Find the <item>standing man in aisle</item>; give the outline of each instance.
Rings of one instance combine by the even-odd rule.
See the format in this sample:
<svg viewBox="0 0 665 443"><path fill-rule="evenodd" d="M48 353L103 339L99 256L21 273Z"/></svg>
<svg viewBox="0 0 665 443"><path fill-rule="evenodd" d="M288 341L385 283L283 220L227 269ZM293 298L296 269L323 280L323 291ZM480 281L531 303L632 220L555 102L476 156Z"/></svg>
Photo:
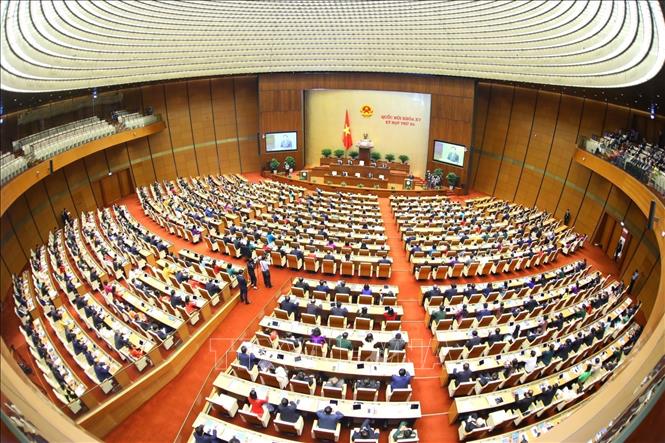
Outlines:
<svg viewBox="0 0 665 443"><path fill-rule="evenodd" d="M257 284L257 277L255 271L256 264L254 259L250 257L247 261L247 269L250 280L250 283L254 290L258 289Z"/></svg>
<svg viewBox="0 0 665 443"><path fill-rule="evenodd" d="M634 286L639 277L639 273L637 269L636 269L632 275L630 281L630 283L628 289L628 294L632 295L632 292L634 288Z"/></svg>
<svg viewBox="0 0 665 443"><path fill-rule="evenodd" d="M238 285L240 292L240 296L241 302L245 303L246 304L250 304L250 301L248 299L248 285L243 273L238 273L237 278Z"/></svg>
<svg viewBox="0 0 665 443"><path fill-rule="evenodd" d="M259 262L259 266L261 270L263 277L264 284L267 288L271 288L272 286L271 281L270 270L269 268L270 264L266 255L264 255Z"/></svg>
<svg viewBox="0 0 665 443"><path fill-rule="evenodd" d="M569 226L571 216L570 209L566 209L566 211L564 215L564 224L567 226Z"/></svg>

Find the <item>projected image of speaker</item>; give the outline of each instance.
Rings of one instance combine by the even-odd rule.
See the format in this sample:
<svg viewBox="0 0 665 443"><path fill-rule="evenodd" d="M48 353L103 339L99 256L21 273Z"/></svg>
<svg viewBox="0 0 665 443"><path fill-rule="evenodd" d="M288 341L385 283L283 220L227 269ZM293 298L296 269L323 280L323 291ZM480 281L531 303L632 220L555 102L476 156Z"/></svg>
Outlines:
<svg viewBox="0 0 665 443"><path fill-rule="evenodd" d="M300 171L299 176L300 176L300 180L305 181L309 181L309 171L303 170L304 171Z"/></svg>
<svg viewBox="0 0 665 443"><path fill-rule="evenodd" d="M439 162L449 164L460 167L463 167L464 163L465 146L455 144L440 140L434 140L433 160Z"/></svg>

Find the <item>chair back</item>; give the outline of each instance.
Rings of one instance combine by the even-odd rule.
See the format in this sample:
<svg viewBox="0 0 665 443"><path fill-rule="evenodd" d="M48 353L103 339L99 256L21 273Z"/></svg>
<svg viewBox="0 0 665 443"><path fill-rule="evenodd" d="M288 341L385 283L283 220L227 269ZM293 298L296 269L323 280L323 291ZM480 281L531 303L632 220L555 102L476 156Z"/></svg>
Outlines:
<svg viewBox="0 0 665 443"><path fill-rule="evenodd" d="M278 308L274 310L274 316L279 319L286 320L291 320L289 313L282 309Z"/></svg>
<svg viewBox="0 0 665 443"><path fill-rule="evenodd" d="M345 303L349 303L350 301L350 294L344 293L336 293L334 297L334 298L336 302Z"/></svg>
<svg viewBox="0 0 665 443"><path fill-rule="evenodd" d="M300 319L302 323L310 324L313 325L318 325L317 318L314 314L302 313Z"/></svg>
<svg viewBox="0 0 665 443"><path fill-rule="evenodd" d="M377 272L377 278L389 278L391 277L391 273L392 265L388 263L381 263L378 265Z"/></svg>
<svg viewBox="0 0 665 443"><path fill-rule="evenodd" d="M260 375L260 379L262 384L280 389L282 388L282 386L279 381L279 380L276 375L268 372L260 372L259 375Z"/></svg>
<svg viewBox="0 0 665 443"><path fill-rule="evenodd" d="M387 362L396 363L400 363L405 361L406 359L406 351L404 350L388 350L387 353L386 360Z"/></svg>
<svg viewBox="0 0 665 443"><path fill-rule="evenodd" d="M342 316L330 315L328 318L328 326L331 327L342 328L346 328L346 318Z"/></svg>
<svg viewBox="0 0 665 443"><path fill-rule="evenodd" d="M274 265L277 266L283 267L284 263L283 264L283 259L281 255L278 251L271 251L270 254L271 260Z"/></svg>
<svg viewBox="0 0 665 443"><path fill-rule="evenodd" d="M306 342L305 345L305 354L320 357L325 357L325 354L323 345L321 344Z"/></svg>
<svg viewBox="0 0 665 443"><path fill-rule="evenodd" d="M332 260L325 260L325 258L322 262L322 272L325 274L336 274L336 270L337 266L336 267L336 262Z"/></svg>
<svg viewBox="0 0 665 443"><path fill-rule="evenodd" d="M305 257L304 263L304 267L305 271L316 272L318 271L319 267L319 263L316 258L312 257Z"/></svg>
<svg viewBox="0 0 665 443"><path fill-rule="evenodd" d="M255 427L260 427L262 428L267 426L267 422L264 423L257 415L244 408L238 411L242 420L249 425Z"/></svg>
<svg viewBox="0 0 665 443"><path fill-rule="evenodd" d="M359 294L357 300L358 304L369 305L373 304L373 296L371 295L363 294Z"/></svg>
<svg viewBox="0 0 665 443"><path fill-rule="evenodd" d="M349 261L345 261L341 262L341 269L340 274L346 276L353 276L355 272L355 266L353 262Z"/></svg>
<svg viewBox="0 0 665 443"><path fill-rule="evenodd" d="M365 318L361 318L357 317L354 322L354 329L366 330L370 330L373 329L373 320Z"/></svg>
<svg viewBox="0 0 665 443"><path fill-rule="evenodd" d="M465 396L470 395L474 390L476 385L476 381L467 381L469 382L464 382L458 385L454 386L452 393L452 397Z"/></svg>
<svg viewBox="0 0 665 443"><path fill-rule="evenodd" d="M311 388L308 382L300 380L291 379L289 382L289 386L292 391L303 394L308 394L308 396L311 392Z"/></svg>
<svg viewBox="0 0 665 443"><path fill-rule="evenodd" d="M401 321L399 320L392 320L388 321L384 321L382 325L382 329L386 331L393 331L400 330L401 326Z"/></svg>
<svg viewBox="0 0 665 443"><path fill-rule="evenodd" d="M362 401L376 401L378 394L378 389L361 388L357 388L355 392L355 400Z"/></svg>
<svg viewBox="0 0 665 443"><path fill-rule="evenodd" d="M261 331L257 331L256 334L257 340L259 344L260 345L266 347L275 347L275 343L272 340L269 335Z"/></svg>
<svg viewBox="0 0 665 443"><path fill-rule="evenodd" d="M359 264L359 276L362 277L372 277L373 273L372 267L371 263L367 263L363 262Z"/></svg>
<svg viewBox="0 0 665 443"><path fill-rule="evenodd" d="M412 389L409 385L409 387L400 389L391 389L391 395L389 401L392 402L404 402L409 401L412 395Z"/></svg>
<svg viewBox="0 0 665 443"><path fill-rule="evenodd" d="M232 369L236 377L241 378L245 380L252 381L254 381L256 377L252 375L252 373L244 366L234 363L232 364Z"/></svg>
<svg viewBox="0 0 665 443"><path fill-rule="evenodd" d="M434 272L433 277L435 280L443 280L447 278L448 276L449 271L449 267L446 265L440 265L442 266L437 266Z"/></svg>
<svg viewBox="0 0 665 443"><path fill-rule="evenodd" d="M311 433L313 438L317 440L332 441L338 441L338 434L336 430L325 429L318 427L318 420L315 420Z"/></svg>
<svg viewBox="0 0 665 443"><path fill-rule="evenodd" d="M342 399L343 397L343 388L331 386L327 386L325 384L322 388L322 394L324 397Z"/></svg>
<svg viewBox="0 0 665 443"><path fill-rule="evenodd" d="M426 280L430 278L432 270L432 266L420 266L416 271L416 272L415 276L416 280Z"/></svg>
<svg viewBox="0 0 665 443"><path fill-rule="evenodd" d="M299 270L300 268L300 262L297 256L293 254L288 254L286 255L287 263L287 267L291 269L294 269Z"/></svg>
<svg viewBox="0 0 665 443"><path fill-rule="evenodd" d="M331 358L345 360L350 360L352 357L352 351L345 348L341 348L336 346L332 346L331 351Z"/></svg>

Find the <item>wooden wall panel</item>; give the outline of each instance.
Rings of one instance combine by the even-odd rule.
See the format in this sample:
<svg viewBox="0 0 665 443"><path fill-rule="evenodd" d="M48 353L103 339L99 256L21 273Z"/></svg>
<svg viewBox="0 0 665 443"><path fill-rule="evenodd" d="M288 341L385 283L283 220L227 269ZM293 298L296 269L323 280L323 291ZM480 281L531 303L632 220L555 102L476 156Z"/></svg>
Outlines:
<svg viewBox="0 0 665 443"><path fill-rule="evenodd" d="M539 91L537 100L535 113L524 165L515 197L515 202L530 207L534 205L540 188L545 168L549 158L558 115L561 95L543 91Z"/></svg>
<svg viewBox="0 0 665 443"><path fill-rule="evenodd" d="M170 131L166 130L149 136L148 141L153 160L153 164L157 180L171 180L177 177L170 135ZM142 87L142 97L144 107L152 107L155 114L160 114L165 121L168 129L171 124L168 118L164 96L164 86L161 84Z"/></svg>
<svg viewBox="0 0 665 443"><path fill-rule="evenodd" d="M12 274L7 267L4 260L0 260L0 302L4 301L4 299L9 293L12 283L11 276Z"/></svg>
<svg viewBox="0 0 665 443"><path fill-rule="evenodd" d="M63 170L69 184L69 188L73 202L78 212L78 214L92 210L98 206L93 193L83 160L80 160L65 167Z"/></svg>
<svg viewBox="0 0 665 443"><path fill-rule="evenodd" d="M583 102L580 98L569 96L561 96L560 107L557 116L557 121L551 149L545 169L544 177L538 192L538 197L536 201L536 207L555 213L568 170L576 147L576 142Z"/></svg>
<svg viewBox="0 0 665 443"><path fill-rule="evenodd" d="M187 86L187 82L173 82L165 84L165 97L169 123L168 130L170 134L177 175L183 177L198 176L198 163L193 145Z"/></svg>
<svg viewBox="0 0 665 443"><path fill-rule="evenodd" d="M614 217L618 220L623 220L626 213L630 204L630 200L621 190L621 189L615 186L612 186L610 193L608 197L606 206L605 211Z"/></svg>
<svg viewBox="0 0 665 443"><path fill-rule="evenodd" d="M524 160L532 126L537 95L537 91L525 88L514 88L513 102L503 156L494 194L499 198L512 201L514 199Z"/></svg>
<svg viewBox="0 0 665 443"><path fill-rule="evenodd" d="M99 182L103 177L108 175L109 169L106 156L104 152L99 152L84 158L84 162L91 184L91 188L95 199L98 204L102 204L103 199Z"/></svg>
<svg viewBox="0 0 665 443"><path fill-rule="evenodd" d="M625 107L609 104L608 103L605 118L603 132L617 132L622 129L628 128L630 124L630 109Z"/></svg>
<svg viewBox="0 0 665 443"><path fill-rule="evenodd" d="M645 235L647 220L643 213L639 209L637 205L631 203L623 220L625 226L630 232L633 237L626 251L626 259L624 261L620 271L623 278L629 278L635 265L632 265L633 257L638 249L643 246L647 246L647 242L650 238ZM655 244L655 239L652 239L652 244ZM639 266L639 261L636 265ZM642 251L644 254L646 251Z"/></svg>
<svg viewBox="0 0 665 443"><path fill-rule="evenodd" d="M642 280L638 280L636 285L639 290L639 294L638 297L642 304L641 308L647 318L649 318L653 309L657 297L656 296L659 286L661 276L660 272L661 268L660 263L662 258L658 258L654 263L650 272L649 275L643 275Z"/></svg>
<svg viewBox="0 0 665 443"><path fill-rule="evenodd" d="M108 149L104 151L110 167L111 172L116 172L122 170L127 169L130 165L127 148L124 143L122 145L116 146Z"/></svg>
<svg viewBox="0 0 665 443"><path fill-rule="evenodd" d="M70 213L75 214L77 213L75 206L74 206L65 176L62 170L59 170L50 175L43 180L45 186L52 206L57 215L60 215L65 207ZM59 224L62 223L58 219Z"/></svg>
<svg viewBox="0 0 665 443"><path fill-rule="evenodd" d="M473 118L473 129L471 149L471 156L469 168L470 180L468 180L471 188L475 188L475 181L477 174L481 150L483 145L484 136L486 124L489 105L489 98L491 86L487 83L479 83L476 85L474 115Z"/></svg>
<svg viewBox="0 0 665 443"><path fill-rule="evenodd" d="M147 138L143 138L131 141L126 144L134 179L136 186L145 186L155 181L155 170L154 170L152 158Z"/></svg>
<svg viewBox="0 0 665 443"><path fill-rule="evenodd" d="M27 257L22 248L13 229L8 215L5 215L0 218L0 231L1 235L0 246L0 252L10 272L15 274L21 271L27 261Z"/></svg>
<svg viewBox="0 0 665 443"><path fill-rule="evenodd" d="M36 226L40 234L41 239L45 242L48 238L48 234L50 230L57 228L58 224L55 213L52 207L43 182L39 182L28 190L24 195L29 207Z"/></svg>
<svg viewBox="0 0 665 443"><path fill-rule="evenodd" d="M196 157L198 161L198 170L200 175L219 174L219 163L213 119L211 95L210 79L199 80L191 81L187 83L189 105L189 110L191 121L191 128L193 141Z"/></svg>
<svg viewBox="0 0 665 443"><path fill-rule="evenodd" d="M483 171L483 174L476 177L475 184L476 190L493 195L500 162L504 149L512 105L513 95L513 87L505 86L492 85L487 119L485 130L483 148L483 153L479 163L479 170Z"/></svg>
<svg viewBox="0 0 665 443"><path fill-rule="evenodd" d="M217 142L216 144L217 154L219 161L219 169L221 173L241 173L237 128L234 84L234 80L230 78L211 79L212 119L214 124L213 128Z"/></svg>
<svg viewBox="0 0 665 443"><path fill-rule="evenodd" d="M262 170L262 160L259 153L257 135L259 132L258 78L254 77L234 78L235 101L239 146L240 161L242 172L253 172Z"/></svg>
<svg viewBox="0 0 665 443"><path fill-rule="evenodd" d="M607 180L596 174L592 174L579 214L576 221L576 229L580 232L592 237L602 214L606 199L609 194L611 184Z"/></svg>
<svg viewBox="0 0 665 443"><path fill-rule="evenodd" d="M16 200L6 213L13 229L17 237L18 242L22 248L25 257L29 257L29 252L34 246L42 243L42 239L33 219L26 201L23 197Z"/></svg>

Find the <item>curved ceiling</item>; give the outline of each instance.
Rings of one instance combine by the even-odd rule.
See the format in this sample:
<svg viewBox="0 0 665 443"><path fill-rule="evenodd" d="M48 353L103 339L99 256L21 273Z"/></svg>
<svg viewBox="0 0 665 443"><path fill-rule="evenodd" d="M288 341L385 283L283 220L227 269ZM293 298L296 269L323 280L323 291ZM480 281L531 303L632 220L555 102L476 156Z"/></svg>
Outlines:
<svg viewBox="0 0 665 443"><path fill-rule="evenodd" d="M171 0L155 1L11 0L1 2L1 89L18 92L48 92L190 77L266 72L325 71L384 72L443 75L567 86L594 87L623 87L643 83L657 74L665 60L665 25L658 1L568 1L564 0L500 1L383 1L303 0L255 1L228 0L215 2Z"/></svg>

